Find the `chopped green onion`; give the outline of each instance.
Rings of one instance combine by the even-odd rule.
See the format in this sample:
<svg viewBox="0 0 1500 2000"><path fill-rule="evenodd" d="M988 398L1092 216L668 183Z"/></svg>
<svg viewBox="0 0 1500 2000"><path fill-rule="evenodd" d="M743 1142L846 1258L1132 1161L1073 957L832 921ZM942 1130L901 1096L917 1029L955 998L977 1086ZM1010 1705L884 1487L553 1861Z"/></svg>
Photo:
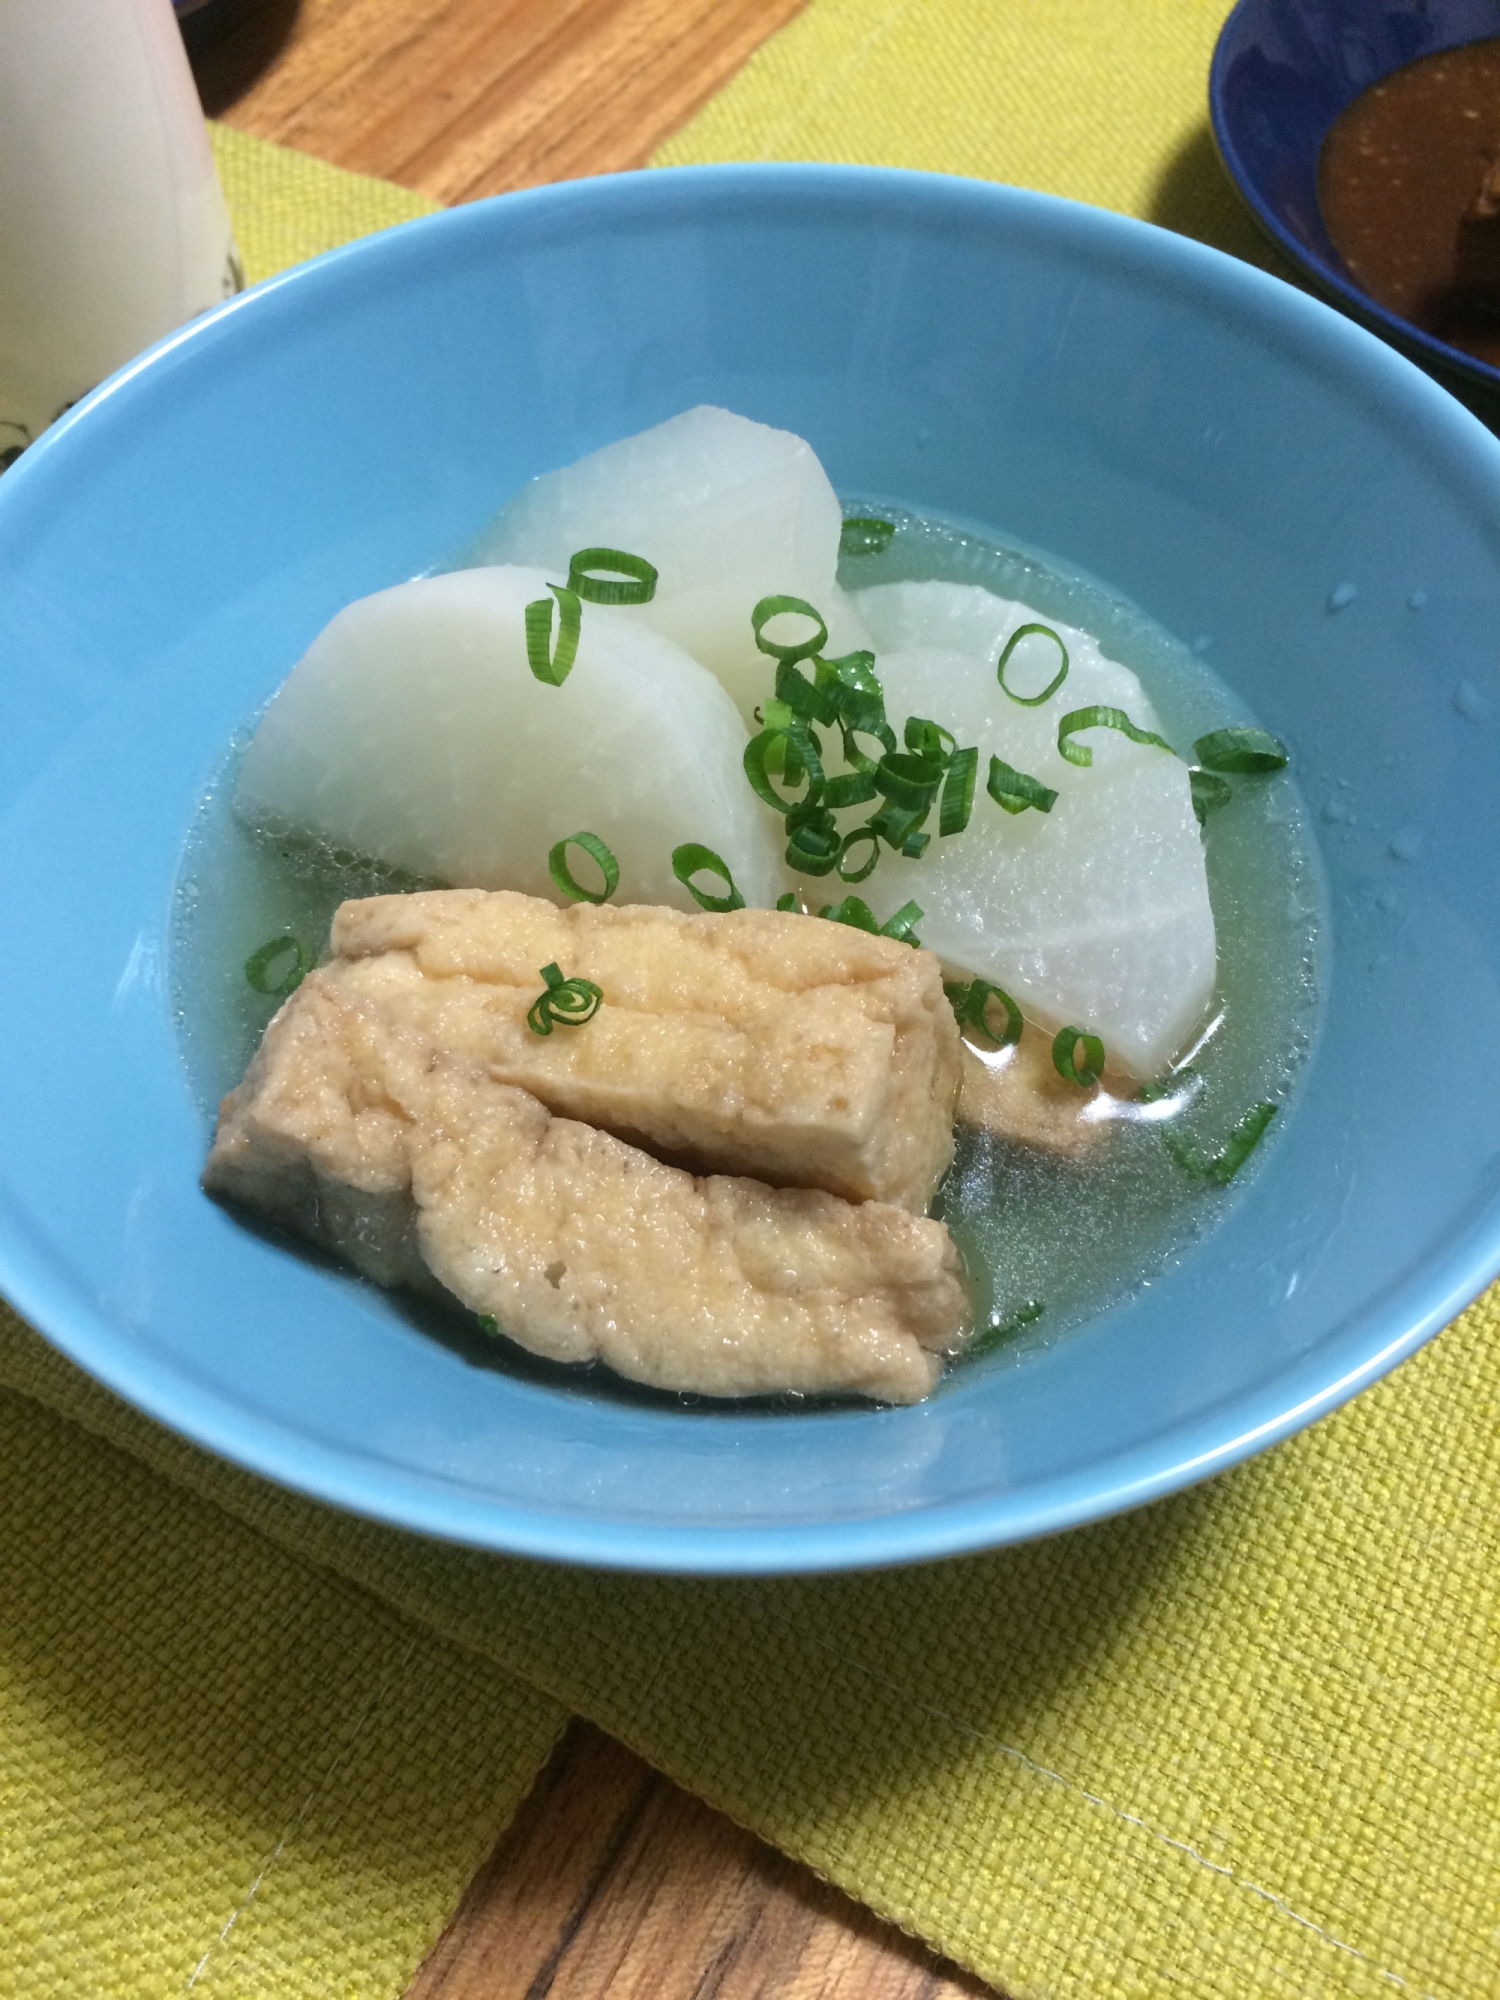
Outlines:
<svg viewBox="0 0 1500 2000"><path fill-rule="evenodd" d="M615 856L604 842L591 832L580 831L557 842L548 853L549 871L553 882L560 892L571 900L599 904L608 900L618 885L619 869ZM592 890L577 882L567 866L566 849L571 845L577 845L594 860L602 871L604 883L602 890Z"/></svg>
<svg viewBox="0 0 1500 2000"><path fill-rule="evenodd" d="M1031 807L1048 814L1059 794L1034 778L1017 770L992 754L987 782L987 792L1007 813L1015 815Z"/></svg>
<svg viewBox="0 0 1500 2000"><path fill-rule="evenodd" d="M1195 1144L1164 1126L1160 1128L1163 1142L1174 1162L1187 1175L1223 1188L1235 1176L1255 1149L1278 1109L1277 1104L1262 1100L1242 1116L1232 1130L1224 1147L1214 1154L1207 1154ZM1155 1101L1166 1095L1170 1084L1182 1081L1190 1072L1181 1070L1165 1085L1153 1086L1142 1094L1142 1102Z"/></svg>
<svg viewBox="0 0 1500 2000"><path fill-rule="evenodd" d="M971 983L945 983L944 989L960 1026L967 1026L979 1031L1001 1048L1018 1044L1023 1032L1024 1022L1020 1009L1009 995L997 986L977 977ZM1005 1028L998 1033L991 1023L988 1011L991 1001L998 1002L1005 1012Z"/></svg>
<svg viewBox="0 0 1500 2000"><path fill-rule="evenodd" d="M1054 1039L1052 1047L1053 1064L1058 1074L1066 1080L1085 1089L1098 1083L1104 1071L1106 1058L1102 1042L1098 1036L1071 1025L1062 1029ZM1080 1045L1084 1053L1084 1062L1080 1065L1077 1060Z"/></svg>
<svg viewBox="0 0 1500 2000"><path fill-rule="evenodd" d="M842 838L829 811L816 807L805 818L800 815L788 816L789 837L785 857L787 865L803 873L818 876L833 872L842 849Z"/></svg>
<svg viewBox="0 0 1500 2000"><path fill-rule="evenodd" d="M704 910L716 913L724 913L745 907L744 901L735 884L728 866L718 854L699 843L686 843L673 850L671 862L673 873ZM721 896L711 894L697 887L691 878L699 872L708 872L719 877L726 886L727 894Z"/></svg>
<svg viewBox="0 0 1500 2000"><path fill-rule="evenodd" d="M915 934L914 925L922 919L923 911L915 901L908 901L883 924L879 928L878 934L917 947L920 941Z"/></svg>
<svg viewBox="0 0 1500 2000"><path fill-rule="evenodd" d="M907 750L927 759L944 765L957 748L957 740L953 733L932 721L915 716L909 717L904 727L904 739Z"/></svg>
<svg viewBox="0 0 1500 2000"><path fill-rule="evenodd" d="M759 600L750 616L758 650L781 661L795 662L818 654L828 637L827 627L817 610L805 600L790 595L769 595ZM764 636L764 627L772 619L788 612L811 618L817 628L816 634L811 638L791 644L778 643Z"/></svg>
<svg viewBox="0 0 1500 2000"><path fill-rule="evenodd" d="M839 904L826 906L819 913L824 919L849 925L873 935L884 936L916 946L919 942L912 927L924 913L915 902L908 902L882 925L878 923L870 906L859 897L850 895L844 898Z"/></svg>
<svg viewBox="0 0 1500 2000"><path fill-rule="evenodd" d="M778 662L775 687L776 705L786 707L793 716L805 721L831 725L838 716L841 690L835 676L824 676L821 670L823 663L819 662L816 682L810 682L799 670L795 662L783 659Z"/></svg>
<svg viewBox="0 0 1500 2000"><path fill-rule="evenodd" d="M553 963L540 969L545 985L544 990L528 1011L527 1024L532 1031L541 1036L550 1036L554 1026L580 1026L593 1017L602 1003L602 991L598 985L581 977L565 978L557 964Z"/></svg>
<svg viewBox="0 0 1500 2000"><path fill-rule="evenodd" d="M787 891L778 899L775 908L779 911L787 913L802 913L800 899L795 891Z"/></svg>
<svg viewBox="0 0 1500 2000"><path fill-rule="evenodd" d="M858 556L883 552L895 534L895 523L874 517L848 517L843 520L838 554L845 556Z"/></svg>
<svg viewBox="0 0 1500 2000"><path fill-rule="evenodd" d="M1069 657L1067 648L1058 633L1043 623L1026 623L1017 628L1006 643L997 663L997 679L1002 690L1020 705L1041 706L1061 687L1069 671ZM1034 634L1052 640L1061 655L1061 664L1053 678L1038 695L1021 695L1008 685L1005 678L1006 668L1021 641Z"/></svg>
<svg viewBox="0 0 1500 2000"><path fill-rule="evenodd" d="M905 852L909 841L915 838L927 815L928 808L903 808L889 803L867 823L894 849Z"/></svg>
<svg viewBox="0 0 1500 2000"><path fill-rule="evenodd" d="M794 722L788 725L764 729L747 743L743 756L743 764L747 777L756 793L776 810L784 814L816 804L821 796L824 780L823 769L816 738L801 723ZM782 774L788 784L798 783L805 774L809 783L806 794L799 800L787 800L776 789L771 778L771 756L774 750L782 760Z"/></svg>
<svg viewBox="0 0 1500 2000"><path fill-rule="evenodd" d="M845 836L838 856L837 869L840 879L848 883L863 882L873 872L879 860L880 836L872 825L867 824L853 830ZM859 867L852 870L846 865L851 852L859 842L868 842L870 846L869 858Z"/></svg>
<svg viewBox="0 0 1500 2000"><path fill-rule="evenodd" d="M1284 768L1289 761L1286 747L1268 732L1253 728L1231 727L1211 732L1195 741L1194 752L1200 764L1209 771L1239 774L1264 773Z"/></svg>
<svg viewBox="0 0 1500 2000"><path fill-rule="evenodd" d="M657 569L643 558L620 550L604 547L592 547L575 552L570 563L567 587L585 601L608 605L638 605L651 601L655 594L658 577ZM589 573L598 570L615 573L602 579Z"/></svg>
<svg viewBox="0 0 1500 2000"><path fill-rule="evenodd" d="M491 1336L497 1336L500 1330L498 1322L494 1315L481 1314L476 1317L481 1331Z"/></svg>
<svg viewBox="0 0 1500 2000"><path fill-rule="evenodd" d="M944 774L944 764L914 753L887 752L871 775L878 790L895 806L908 810L926 811L935 799Z"/></svg>
<svg viewBox="0 0 1500 2000"><path fill-rule="evenodd" d="M836 810L867 803L876 797L876 787L872 777L867 773L857 770L827 779L820 801L830 809Z"/></svg>
<svg viewBox="0 0 1500 2000"><path fill-rule="evenodd" d="M971 816L977 777L978 748L973 746L955 750L951 755L943 788L939 817L939 836L943 837L964 831Z"/></svg>
<svg viewBox="0 0 1500 2000"><path fill-rule="evenodd" d="M1122 709L1097 705L1071 712L1063 717L1059 725L1057 743L1059 753L1070 762L1086 769L1093 764L1093 752L1090 747L1072 742L1071 738L1082 730L1095 727L1108 727L1126 735L1131 741L1160 748L1175 756L1171 745L1159 735L1137 728Z"/></svg>
<svg viewBox="0 0 1500 2000"><path fill-rule="evenodd" d="M1232 795L1232 789L1225 779L1195 767L1189 770L1191 804L1200 826L1206 825L1207 816L1227 804Z"/></svg>
<svg viewBox="0 0 1500 2000"><path fill-rule="evenodd" d="M562 686L575 662L581 627L581 606L578 593L569 588L548 584L559 610L559 629L555 654L551 651L552 597L534 601L525 607L525 630L528 662L535 677L547 685Z"/></svg>
<svg viewBox="0 0 1500 2000"><path fill-rule="evenodd" d="M294 935L287 933L270 938L246 959L244 969L246 981L256 992L280 999L289 997L311 968L312 960L302 944Z"/></svg>
<svg viewBox="0 0 1500 2000"><path fill-rule="evenodd" d="M990 1323L970 1344L963 1354L966 1360L978 1358L992 1351L1002 1343L1041 1317L1044 1310L1043 1302L1030 1298L1008 1317L1003 1317L997 1312L992 1315Z"/></svg>
<svg viewBox="0 0 1500 2000"><path fill-rule="evenodd" d="M896 752L897 742L895 735L881 714L877 719L852 724L845 722L842 727L842 747L845 761L859 772L873 775L879 760L868 755L859 748L856 737L860 735L872 735L880 745L882 755Z"/></svg>

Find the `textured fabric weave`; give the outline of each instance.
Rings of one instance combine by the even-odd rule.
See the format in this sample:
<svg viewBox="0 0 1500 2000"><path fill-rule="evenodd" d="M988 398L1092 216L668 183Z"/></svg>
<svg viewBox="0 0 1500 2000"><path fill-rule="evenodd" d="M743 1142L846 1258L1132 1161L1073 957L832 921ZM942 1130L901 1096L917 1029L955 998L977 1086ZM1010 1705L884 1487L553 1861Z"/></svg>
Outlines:
<svg viewBox="0 0 1500 2000"><path fill-rule="evenodd" d="M1301 2000L1329 1994L1471 2000L1500 1993L1500 1533L1500 1293L1492 1293L1435 1343L1344 1412L1203 1489L1051 1543L908 1571L837 1579L702 1583L595 1575L447 1549L321 1509L214 1461L118 1404L9 1316L0 1316L5 1532L0 1990L136 1995L175 1990L271 1853L277 1861L207 1966L227 1993L390 1995L481 1838L485 1793L496 1825L567 1707L588 1713L667 1771L1023 2000ZM813 2L659 158L806 157L886 161L991 175L1103 202L1260 255L1215 166L1201 122L1204 69L1222 8L1195 0ZM220 160L248 256L274 258L271 215L294 174L303 244L337 231L377 185L222 135ZM52 1940L51 1984L21 1983L16 1923ZM456 1768L478 1757L483 1782L451 1781L451 1819L431 1803ZM274 1712L252 1717L246 1686L275 1692ZM374 1896L380 1941L361 1957ZM113 1858L121 1827L139 1861Z"/></svg>

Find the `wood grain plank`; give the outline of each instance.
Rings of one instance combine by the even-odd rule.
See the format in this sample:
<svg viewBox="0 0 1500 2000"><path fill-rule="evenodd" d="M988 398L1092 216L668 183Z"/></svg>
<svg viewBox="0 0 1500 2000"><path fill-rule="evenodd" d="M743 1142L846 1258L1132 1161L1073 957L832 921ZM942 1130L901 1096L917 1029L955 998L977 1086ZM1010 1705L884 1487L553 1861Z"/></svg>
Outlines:
<svg viewBox="0 0 1500 2000"><path fill-rule="evenodd" d="M405 2000L673 2000L993 2000L990 1990L664 1779L591 1725L574 1723L524 1810L498 1846L410 1987Z"/></svg>
<svg viewBox="0 0 1500 2000"><path fill-rule="evenodd" d="M198 57L196 66L207 109L238 128L452 203L551 180L637 167L735 73L767 37L800 10L804 0L306 0L290 11L283 0Z"/></svg>

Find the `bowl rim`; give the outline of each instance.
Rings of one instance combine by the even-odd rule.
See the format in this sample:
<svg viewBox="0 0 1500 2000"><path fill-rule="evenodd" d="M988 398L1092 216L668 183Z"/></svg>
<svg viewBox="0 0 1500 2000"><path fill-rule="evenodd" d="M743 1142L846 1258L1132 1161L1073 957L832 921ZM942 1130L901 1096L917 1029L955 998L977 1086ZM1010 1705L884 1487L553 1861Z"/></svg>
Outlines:
<svg viewBox="0 0 1500 2000"><path fill-rule="evenodd" d="M1235 136L1235 126L1227 108L1227 74L1234 55L1233 41L1249 19L1265 12L1266 0L1237 0L1218 34L1210 64L1208 92L1211 133L1223 167L1265 235L1326 294L1363 324L1406 351L1414 350L1427 361L1488 388L1500 389L1500 365L1492 365L1441 340L1380 304L1356 284L1338 264L1322 260L1286 226L1246 165ZM1435 54L1466 45L1475 38L1468 37L1424 53ZM1499 17L1494 32L1500 36Z"/></svg>
<svg viewBox="0 0 1500 2000"><path fill-rule="evenodd" d="M1277 1387L1244 1392L1189 1424L1170 1426L1106 1460L1032 1488L1003 1489L898 1515L871 1515L809 1524L688 1526L532 1509L314 1439L287 1422L260 1417L176 1363L167 1366L145 1347L121 1342L114 1321L54 1266L45 1245L0 1217L0 1285L19 1313L96 1379L185 1438L295 1492L403 1530L504 1554L631 1571L701 1575L799 1574L890 1566L972 1553L1092 1523L1178 1491L1241 1462L1341 1406L1442 1330L1500 1274L1500 1228L1471 1217L1373 1310L1361 1310L1358 1357L1333 1369L1323 1347L1273 1378ZM234 315L257 314L278 293L337 282L336 273L384 256L383 244L484 230L488 214L545 217L579 203L693 200L780 184L791 194L822 193L865 204L878 197L967 203L970 213L1039 218L1158 276L1180 277L1192 293L1282 326L1301 348L1353 370L1366 394L1385 392L1406 403L1492 486L1500 484L1500 445L1451 397L1373 334L1283 281L1212 247L1140 220L1031 190L908 169L795 163L738 163L613 175L519 191L403 223L283 271L170 335L120 370L50 429L9 474L42 467L100 407L189 343L212 340Z"/></svg>

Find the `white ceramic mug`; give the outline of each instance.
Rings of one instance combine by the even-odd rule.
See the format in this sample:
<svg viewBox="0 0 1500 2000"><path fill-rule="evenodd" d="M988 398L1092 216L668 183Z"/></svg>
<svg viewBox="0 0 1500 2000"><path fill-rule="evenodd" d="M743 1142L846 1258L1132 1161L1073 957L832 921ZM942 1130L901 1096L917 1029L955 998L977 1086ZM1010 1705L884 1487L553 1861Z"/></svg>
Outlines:
<svg viewBox="0 0 1500 2000"><path fill-rule="evenodd" d="M0 0L0 466L97 382L172 328L242 287L243 278L198 99L170 0Z"/></svg>

